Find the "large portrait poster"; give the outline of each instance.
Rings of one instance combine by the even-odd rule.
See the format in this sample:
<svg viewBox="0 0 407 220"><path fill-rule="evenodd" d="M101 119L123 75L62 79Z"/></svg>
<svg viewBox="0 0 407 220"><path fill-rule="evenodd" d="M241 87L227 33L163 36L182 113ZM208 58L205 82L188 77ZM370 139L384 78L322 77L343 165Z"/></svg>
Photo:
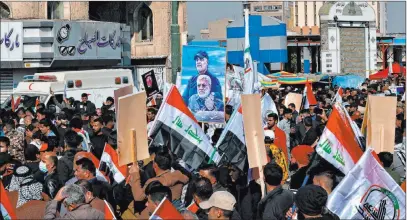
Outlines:
<svg viewBox="0 0 407 220"><path fill-rule="evenodd" d="M185 103L194 115L197 120L201 122L216 123L224 123L224 102L226 59L226 48L216 47L183 46L182 57L182 74L180 91Z"/></svg>

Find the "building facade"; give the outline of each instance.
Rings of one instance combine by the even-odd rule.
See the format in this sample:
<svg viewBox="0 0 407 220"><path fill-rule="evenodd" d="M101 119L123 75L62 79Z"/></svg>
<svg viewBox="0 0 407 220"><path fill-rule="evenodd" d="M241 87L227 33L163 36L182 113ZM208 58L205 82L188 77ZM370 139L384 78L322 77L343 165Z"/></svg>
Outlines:
<svg viewBox="0 0 407 220"><path fill-rule="evenodd" d="M215 20L215 21L208 22L208 28L204 29L201 29L200 33L200 37L201 39L220 40L226 40L226 29L228 25L234 21L234 20L228 18L224 18L224 19Z"/></svg>
<svg viewBox="0 0 407 220"><path fill-rule="evenodd" d="M321 38L321 67L322 73L333 74L353 73L366 77L371 73L376 71L377 56L376 31L376 18L374 10L369 4L362 4L351 1L352 2L327 2L320 8Z"/></svg>
<svg viewBox="0 0 407 220"><path fill-rule="evenodd" d="M171 41L170 27L172 22L171 13L171 2L71 2L0 2L0 13L2 25L2 33L5 28L10 32L14 32L14 37L21 36L16 41L12 50L10 45L2 44L1 68L0 72L1 86L0 90L10 92L24 76L39 72L66 70L74 70L94 68L107 68L121 64L135 68L135 79L140 78L136 81L141 83L140 75L153 69L160 84L162 86L170 67ZM71 57L70 62L57 62L56 58L61 55L58 46L62 46L63 52L73 52L72 48L79 45L58 45L57 37L58 25L64 26L70 22L76 22L83 28L77 31L79 36L87 33L89 38L95 30L92 26L99 27L105 31L116 31L116 38L120 33L128 32L127 42L121 41L122 52L110 62L97 55L95 59L84 59L78 57L75 64L76 55ZM180 27L181 39L186 40L186 2L179 2L178 23ZM122 63L121 57L129 57L128 62ZM21 51L21 55L15 55L17 51ZM104 26L111 26L110 30ZM89 28L88 32L84 31Z"/></svg>
<svg viewBox="0 0 407 220"><path fill-rule="evenodd" d="M292 23L292 29L296 32L300 32L303 27L308 27L312 30L312 27L320 27L319 15L319 11L325 1L295 1L290 5L292 14L289 22L286 23ZM387 26L387 11L386 2L368 1L364 2L356 2L363 7L369 5L374 11L375 15L377 32L382 34L386 34ZM305 35L307 33L302 33Z"/></svg>

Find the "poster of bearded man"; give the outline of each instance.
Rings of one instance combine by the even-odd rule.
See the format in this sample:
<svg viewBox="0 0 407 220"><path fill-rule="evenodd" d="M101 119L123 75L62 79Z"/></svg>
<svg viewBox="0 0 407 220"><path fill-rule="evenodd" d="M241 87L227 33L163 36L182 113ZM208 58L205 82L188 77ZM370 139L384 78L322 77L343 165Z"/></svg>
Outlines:
<svg viewBox="0 0 407 220"><path fill-rule="evenodd" d="M185 103L194 115L197 120L201 122L212 123L224 123L225 72L226 68L226 49L221 47L210 47L188 46L183 46L182 57L182 72L181 85L179 89Z"/></svg>

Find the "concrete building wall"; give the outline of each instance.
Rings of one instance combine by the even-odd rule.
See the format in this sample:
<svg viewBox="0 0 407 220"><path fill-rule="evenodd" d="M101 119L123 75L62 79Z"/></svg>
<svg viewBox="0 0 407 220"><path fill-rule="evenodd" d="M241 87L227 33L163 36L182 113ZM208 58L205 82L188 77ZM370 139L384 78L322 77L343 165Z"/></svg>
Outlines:
<svg viewBox="0 0 407 220"><path fill-rule="evenodd" d="M172 21L171 16L171 2L152 1L149 7L152 11L153 15L153 31L154 35L152 40L148 42L137 42L136 39L137 35L135 32L131 41L131 55L133 59L148 58L161 57L165 56L169 56L171 51L171 25L170 27ZM186 8L186 2L180 2L179 5L178 23L180 26L180 33L187 31Z"/></svg>
<svg viewBox="0 0 407 220"><path fill-rule="evenodd" d="M11 14L10 18L15 19L47 19L47 8L48 2L43 1L37 2L8 2L4 1L6 2L2 2L9 7ZM89 19L88 11L89 9L89 2L63 2L63 15L64 13L63 19L70 20L85 20Z"/></svg>
<svg viewBox="0 0 407 220"><path fill-rule="evenodd" d="M311 1L301 2L297 1L292 4L293 10L293 16L291 16L292 21L293 25L293 30L297 26L302 27L307 26L311 27L315 25L316 26L320 26L319 13L320 8L323 6L323 2L319 1ZM376 17L376 26L380 33L386 34L387 25L387 21L386 17L387 11L385 2L369 1L367 3L374 9ZM361 1L356 3L362 3ZM307 11L307 13L304 12Z"/></svg>
<svg viewBox="0 0 407 220"><path fill-rule="evenodd" d="M87 0L83 2L62 2L63 6L63 20L95 20L117 22L126 22L131 26L134 19L132 15L139 5L146 3L151 10L153 15L153 40L140 43L138 33L133 33L131 40L131 55L133 59L143 58L166 57L170 56L171 38L170 34L171 20L171 2L162 2L158 1L146 2L110 2L108 7L102 7L95 9L98 18L91 18L89 14L90 4ZM9 2L5 1L4 3L10 8L10 19L47 19L47 2ZM180 28L180 33L187 32L186 6L186 2L179 2L178 21ZM121 4L125 4L124 12ZM226 32L226 27L223 31Z"/></svg>
<svg viewBox="0 0 407 220"><path fill-rule="evenodd" d="M226 39L226 29L227 25L231 22L231 20L227 18L219 20L215 21L213 21L208 23L209 37L209 39Z"/></svg>

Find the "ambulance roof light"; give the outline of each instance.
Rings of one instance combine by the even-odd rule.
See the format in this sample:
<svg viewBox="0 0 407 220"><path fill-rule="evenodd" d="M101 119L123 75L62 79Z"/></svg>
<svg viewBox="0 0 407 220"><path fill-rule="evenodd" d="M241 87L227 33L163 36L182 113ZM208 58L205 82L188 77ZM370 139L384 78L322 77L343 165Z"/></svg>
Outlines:
<svg viewBox="0 0 407 220"><path fill-rule="evenodd" d="M57 81L57 77L53 75L34 75L33 79L35 80L48 81Z"/></svg>

